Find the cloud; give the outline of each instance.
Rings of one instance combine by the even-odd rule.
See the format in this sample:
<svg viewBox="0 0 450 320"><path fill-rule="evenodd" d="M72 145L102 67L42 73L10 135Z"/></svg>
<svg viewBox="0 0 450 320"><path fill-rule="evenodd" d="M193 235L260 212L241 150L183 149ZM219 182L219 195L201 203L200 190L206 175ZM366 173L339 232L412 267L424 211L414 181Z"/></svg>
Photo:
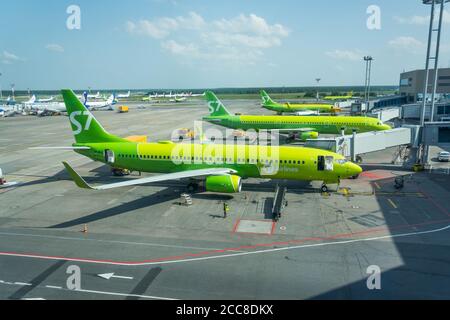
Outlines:
<svg viewBox="0 0 450 320"><path fill-rule="evenodd" d="M155 39L162 39L167 37L173 32L181 29L194 30L202 29L205 25L205 21L201 16L194 12L190 12L186 18L181 16L174 18L165 17L156 19L155 21L145 20L141 20L137 22L128 21L126 24L126 29L129 33L133 34L137 34L149 36Z"/></svg>
<svg viewBox="0 0 450 320"><path fill-rule="evenodd" d="M65 52L64 51L64 48L60 45L56 44L47 44L45 48L50 51L61 53Z"/></svg>
<svg viewBox="0 0 450 320"><path fill-rule="evenodd" d="M191 11L187 16L169 17L164 17L151 20L141 20L137 22L128 21L125 28L130 34L147 36L160 41L163 49L176 56L189 58L240 62L248 64L253 64L264 56L263 50L282 45L282 39L290 35L290 30L279 24L269 24L265 19L254 14L245 15L241 14L235 18L206 21L201 15Z"/></svg>
<svg viewBox="0 0 450 320"><path fill-rule="evenodd" d="M268 36L285 37L289 35L290 31L285 27L279 24L269 25L264 18L259 17L254 14L246 15L241 14L237 17L229 20L223 19L214 22L214 25L219 29L226 32L242 34L242 33L259 35L262 36Z"/></svg>
<svg viewBox="0 0 450 320"><path fill-rule="evenodd" d="M429 25L430 21L430 15L424 16L415 15L408 17L394 16L394 20L398 23L400 24L417 25ZM443 23L446 24L450 24L450 13L448 10L444 10L443 15Z"/></svg>
<svg viewBox="0 0 450 320"><path fill-rule="evenodd" d="M362 60L364 55L360 50L341 50L337 49L335 50L326 52L326 55L334 59L340 60L357 61Z"/></svg>
<svg viewBox="0 0 450 320"><path fill-rule="evenodd" d="M162 42L161 46L166 50L175 55L181 55L196 56L200 56L199 48L192 44L185 45L181 44L174 40L167 40L169 41Z"/></svg>
<svg viewBox="0 0 450 320"><path fill-rule="evenodd" d="M3 64L11 65L12 64L16 62L25 61L16 55L5 50L0 56L0 58Z"/></svg>
<svg viewBox="0 0 450 320"><path fill-rule="evenodd" d="M403 51L406 50L409 52L414 53L422 53L425 48L425 44L413 37L409 36L400 36L388 42L389 46L397 50Z"/></svg>

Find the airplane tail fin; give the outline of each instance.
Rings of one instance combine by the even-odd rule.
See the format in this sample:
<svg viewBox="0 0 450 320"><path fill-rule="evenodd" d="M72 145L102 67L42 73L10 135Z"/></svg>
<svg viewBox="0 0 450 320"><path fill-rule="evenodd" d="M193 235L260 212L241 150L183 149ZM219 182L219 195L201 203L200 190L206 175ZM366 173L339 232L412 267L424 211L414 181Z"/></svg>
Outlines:
<svg viewBox="0 0 450 320"><path fill-rule="evenodd" d="M116 100L116 96L117 95L113 94L106 100L108 101L106 101L108 105L112 105L115 104Z"/></svg>
<svg viewBox="0 0 450 320"><path fill-rule="evenodd" d="M261 94L262 102L263 106L276 104L267 93L266 91L262 90L261 89Z"/></svg>
<svg viewBox="0 0 450 320"><path fill-rule="evenodd" d="M223 104L212 91L207 91L205 94L210 112L211 117L212 116L230 116L231 114L226 108Z"/></svg>
<svg viewBox="0 0 450 320"><path fill-rule="evenodd" d="M90 143L113 142L124 142L127 140L112 135L105 131L105 130L88 109L81 103L72 90L61 90L62 93L73 132L75 137L76 143Z"/></svg>

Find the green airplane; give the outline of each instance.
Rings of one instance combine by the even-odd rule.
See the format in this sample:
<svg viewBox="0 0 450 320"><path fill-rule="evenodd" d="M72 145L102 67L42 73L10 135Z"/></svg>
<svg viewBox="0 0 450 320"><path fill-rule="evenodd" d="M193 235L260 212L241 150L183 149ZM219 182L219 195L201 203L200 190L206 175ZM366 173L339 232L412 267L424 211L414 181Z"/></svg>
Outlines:
<svg viewBox="0 0 450 320"><path fill-rule="evenodd" d="M307 115L306 113L315 111L322 113L335 113L341 111L341 110L337 108L333 105L327 104L293 104L287 103L281 104L273 101L266 91L262 90L261 93L262 103L262 107L269 110L274 111L281 115L284 113L298 113L298 115Z"/></svg>
<svg viewBox="0 0 450 320"><path fill-rule="evenodd" d="M343 100L348 100L353 98L353 92L349 92L351 93L347 93L349 94L345 96L330 96L324 97L324 100L334 101Z"/></svg>
<svg viewBox="0 0 450 320"><path fill-rule="evenodd" d="M275 116L253 115L232 115L212 91L207 91L205 94L210 112L210 116L204 117L204 121L232 129L243 130L277 130L281 133L289 134L294 136L298 134L299 139L304 141L307 139L316 139L319 134L340 134L343 129L346 134L350 134L355 130L359 133L374 131L382 131L392 129L389 125L383 124L379 119L367 117L333 116Z"/></svg>
<svg viewBox="0 0 450 320"><path fill-rule="evenodd" d="M187 179L191 181L189 186L193 191L202 184L206 191L221 193L235 193L241 191L243 179L252 178L300 180L309 181L323 181L322 192L328 191L327 184L339 183L341 179L345 179L359 175L363 171L359 166L346 160L343 156L324 150L293 147L280 147L249 145L223 145L174 143L170 141L154 143L135 142L109 134L94 117L90 111L82 104L71 90L62 90L62 93L75 139L75 143L70 147L58 147L64 150L72 150L95 161L104 163L115 169L155 173L160 173L160 175L98 186L89 185L67 162L62 163L78 187L87 189L102 190L173 180L182 180Z"/></svg>

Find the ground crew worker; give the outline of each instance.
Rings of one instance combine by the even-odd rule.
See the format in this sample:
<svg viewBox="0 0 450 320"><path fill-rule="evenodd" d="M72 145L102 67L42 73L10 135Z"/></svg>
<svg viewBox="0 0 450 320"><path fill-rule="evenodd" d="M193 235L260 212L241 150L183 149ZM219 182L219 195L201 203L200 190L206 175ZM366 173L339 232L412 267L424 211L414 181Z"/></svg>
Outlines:
<svg viewBox="0 0 450 320"><path fill-rule="evenodd" d="M229 211L230 209L227 203L224 203L224 219L226 219Z"/></svg>
<svg viewBox="0 0 450 320"><path fill-rule="evenodd" d="M0 185L6 184L6 181L3 176L2 170L0 167Z"/></svg>

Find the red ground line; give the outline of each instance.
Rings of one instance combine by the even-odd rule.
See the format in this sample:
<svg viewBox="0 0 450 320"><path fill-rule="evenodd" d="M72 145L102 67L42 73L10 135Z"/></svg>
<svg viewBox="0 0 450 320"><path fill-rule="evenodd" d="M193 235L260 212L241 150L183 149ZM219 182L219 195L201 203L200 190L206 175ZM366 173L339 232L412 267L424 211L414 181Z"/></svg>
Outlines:
<svg viewBox="0 0 450 320"><path fill-rule="evenodd" d="M295 244L310 242L315 242L327 240L332 240L344 238L348 238L351 236L367 234L372 234L384 231L387 229L391 230L402 229L441 223L450 222L450 218L445 220L433 221L411 225L402 225L389 228L386 227L373 229L359 232L351 233L339 234L327 237L313 237L295 240L291 240L283 242L276 242L264 244L259 244L248 246L242 246L234 248L228 248L217 250L213 250L196 253L187 253L182 255L165 257L140 261L123 261L125 262L110 260L106 260L83 258L71 258L59 256L50 256L31 253L0 252L0 255L19 256L23 256L35 258L58 260L74 261L90 263L101 263L125 265L139 265L149 263L154 263L177 260L184 260L189 261L188 257L195 258L221 253L235 252L239 251L255 249L262 247L287 246Z"/></svg>

